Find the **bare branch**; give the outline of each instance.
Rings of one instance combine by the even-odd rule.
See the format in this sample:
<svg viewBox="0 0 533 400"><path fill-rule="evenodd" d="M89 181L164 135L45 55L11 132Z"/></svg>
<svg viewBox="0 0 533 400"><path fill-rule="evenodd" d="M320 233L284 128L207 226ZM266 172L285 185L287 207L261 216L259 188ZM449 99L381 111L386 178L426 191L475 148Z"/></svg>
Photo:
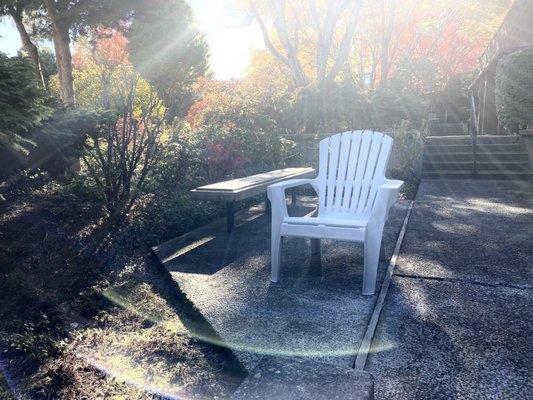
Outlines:
<svg viewBox="0 0 533 400"><path fill-rule="evenodd" d="M269 50L274 56L277 59L288 66L289 66L289 62L287 58L282 55L275 47L270 39L267 28L262 18L257 10L255 6L252 6L252 10L254 17L258 23L263 35L265 45L266 45Z"/></svg>
<svg viewBox="0 0 533 400"><path fill-rule="evenodd" d="M333 66L329 72L327 76L326 80L333 81L343 68L346 63L352 47L353 39L357 26L359 12L361 4L361 1L357 1L354 6L354 9L351 10L350 16L345 32L341 40L335 61Z"/></svg>

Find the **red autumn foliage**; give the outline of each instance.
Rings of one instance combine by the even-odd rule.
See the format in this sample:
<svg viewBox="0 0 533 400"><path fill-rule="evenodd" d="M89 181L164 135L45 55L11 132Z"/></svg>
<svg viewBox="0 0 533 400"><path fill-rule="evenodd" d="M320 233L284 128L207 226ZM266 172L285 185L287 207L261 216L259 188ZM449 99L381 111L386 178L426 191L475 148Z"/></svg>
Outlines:
<svg viewBox="0 0 533 400"><path fill-rule="evenodd" d="M244 167L252 161L241 152L241 144L237 141L219 141L208 143L206 149L206 160L211 177L217 179L221 179L232 174L242 175L244 172Z"/></svg>

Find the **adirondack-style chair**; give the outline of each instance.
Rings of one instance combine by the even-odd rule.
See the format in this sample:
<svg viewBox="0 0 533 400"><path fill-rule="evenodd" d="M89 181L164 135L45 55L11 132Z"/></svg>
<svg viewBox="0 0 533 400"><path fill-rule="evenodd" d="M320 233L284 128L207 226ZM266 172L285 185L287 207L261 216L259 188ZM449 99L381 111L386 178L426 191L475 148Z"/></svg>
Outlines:
<svg viewBox="0 0 533 400"><path fill-rule="evenodd" d="M321 140L319 148L319 172L317 177L312 179L294 179L268 186L268 194L272 207L271 260L271 282L278 282L280 269L282 237L291 236L311 238L311 245L314 251L320 250L320 238L359 242L364 242L364 254L363 295L374 295L383 229L390 208L395 202L403 182L384 178L393 141L390 137L382 133L369 131L353 131L337 134ZM288 215L285 197L285 189L306 184L310 184L318 194L318 216L308 217L292 217Z"/></svg>

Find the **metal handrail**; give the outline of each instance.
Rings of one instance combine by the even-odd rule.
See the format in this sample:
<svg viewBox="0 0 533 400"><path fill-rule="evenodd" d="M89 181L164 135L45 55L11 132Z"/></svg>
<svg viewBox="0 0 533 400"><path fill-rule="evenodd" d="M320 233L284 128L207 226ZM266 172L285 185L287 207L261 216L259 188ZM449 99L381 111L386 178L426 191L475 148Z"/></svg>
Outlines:
<svg viewBox="0 0 533 400"><path fill-rule="evenodd" d="M475 177L477 174L477 135L478 133L477 116L475 100L473 92L471 92L471 115L469 127L470 135L472 139L473 164L473 173Z"/></svg>

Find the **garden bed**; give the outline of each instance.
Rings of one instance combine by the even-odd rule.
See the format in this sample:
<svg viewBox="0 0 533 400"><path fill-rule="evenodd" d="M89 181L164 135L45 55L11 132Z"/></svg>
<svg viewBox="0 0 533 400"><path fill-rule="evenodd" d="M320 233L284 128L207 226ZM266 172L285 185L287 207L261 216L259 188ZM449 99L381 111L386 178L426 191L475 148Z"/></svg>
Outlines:
<svg viewBox="0 0 533 400"><path fill-rule="evenodd" d="M243 376L238 365L228 352L192 338L177 316L193 311L156 271L145 247L125 246L120 237L121 231L115 232L120 249L112 245L100 255L88 255L87 249L93 246L95 238L100 238L103 218L99 208L83 201L76 200L62 192L59 187L46 179L23 189L4 188L5 201L0 204L1 211L0 260L3 286L0 296L0 327L6 371L21 392L35 398L107 398L120 395L129 399L153 398L154 394L185 395L192 393L209 398L218 395L224 397L236 388ZM2 383L5 393L10 390Z"/></svg>

